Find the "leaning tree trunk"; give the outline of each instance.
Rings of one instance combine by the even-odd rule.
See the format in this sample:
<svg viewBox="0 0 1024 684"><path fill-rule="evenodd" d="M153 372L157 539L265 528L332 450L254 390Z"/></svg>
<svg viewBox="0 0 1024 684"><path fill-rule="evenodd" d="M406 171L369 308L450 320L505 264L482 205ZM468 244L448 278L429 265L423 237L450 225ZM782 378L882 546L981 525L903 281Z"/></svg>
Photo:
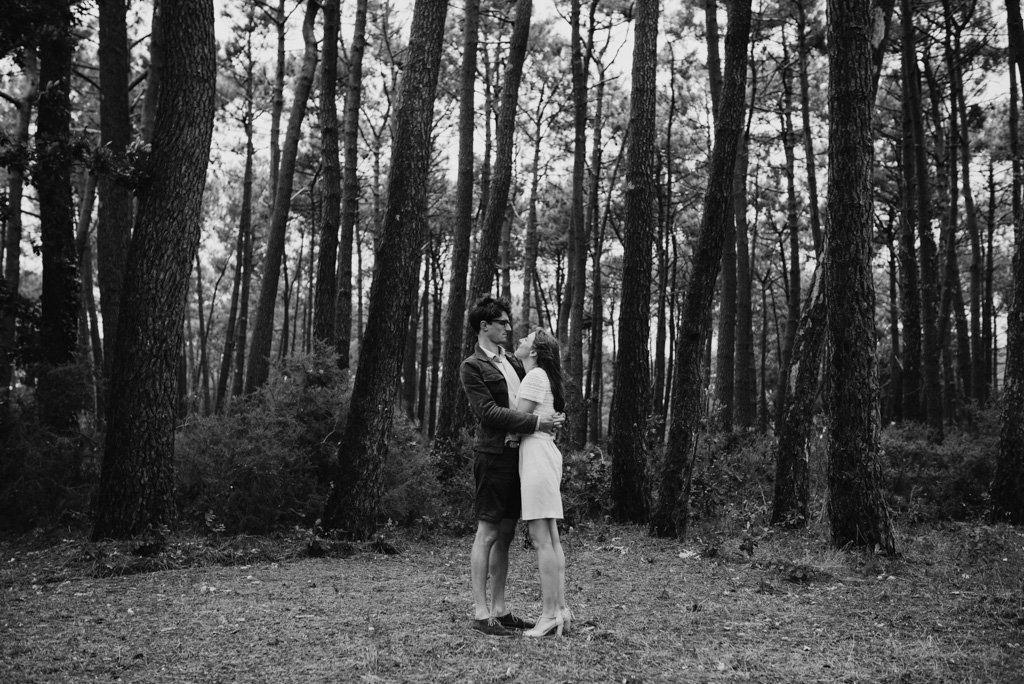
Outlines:
<svg viewBox="0 0 1024 684"><path fill-rule="evenodd" d="M320 4L315 0L309 0L303 25L305 48L301 72L297 81L278 173L274 204L264 262L264 266L245 379L245 393L250 394L264 385L268 379L278 290L285 247L286 235L301 129L317 63L317 47L314 31L315 17Z"/></svg>
<svg viewBox="0 0 1024 684"><path fill-rule="evenodd" d="M320 124L322 145L323 195L322 221L320 235L320 246L317 267L313 330L314 341L322 345L334 345L336 341L336 270L338 253L341 191L338 126L336 100L340 0L325 0L324 5L324 24L323 57L321 69Z"/></svg>
<svg viewBox="0 0 1024 684"><path fill-rule="evenodd" d="M469 290L471 302L487 294L495 280L498 267L498 255L502 225L505 219L512 178L513 141L519 89L526 52L532 9L532 0L518 0L515 24L513 29L495 129L495 159L491 186L479 240L475 266ZM469 338L463 346L463 352L471 352L476 343L475 338Z"/></svg>
<svg viewBox="0 0 1024 684"><path fill-rule="evenodd" d="M895 539L880 489L878 392L875 364L874 296L871 265L873 216L872 195L873 148L872 114L874 97L872 58L872 8L870 0L829 0L828 54L830 67L829 108L832 117L829 135L828 219L823 283L826 302L826 326L829 351L827 369L829 390L826 404L831 424L828 442L829 517L833 543L840 548L849 544L879 548L888 553L895 552Z"/></svg>
<svg viewBox="0 0 1024 684"><path fill-rule="evenodd" d="M78 270L71 180L72 158L70 129L71 121L71 84L73 45L71 30L71 11L66 4L55 13L54 22L39 45L40 85L36 129L37 168L34 177L39 203L39 220L42 249L42 277L40 340L44 363L50 369L73 362L77 351L78 319L80 307ZM64 394L68 391L56 374L44 373L37 388L41 414L46 422L57 428L68 428L75 420L72 404Z"/></svg>
<svg viewBox="0 0 1024 684"><path fill-rule="evenodd" d="M1021 250L1024 243L1024 211L1021 207L1020 192L1019 142L1015 131L1010 135L1014 156L1014 225L1015 247L1013 261L1013 295L1008 315L1007 354L1003 388L1003 408L995 477L992 489L992 519L1020 525L1024 522L1024 423L1019 419L1024 413L1024 255ZM1016 89L1020 83L1024 83L1024 33L1019 0L1007 0L1010 55L1010 67L1018 77L1012 85ZM1015 103L1018 99L1019 93L1015 91L1010 97ZM1015 123L1016 115L1010 121Z"/></svg>
<svg viewBox="0 0 1024 684"><path fill-rule="evenodd" d="M340 221L341 231L338 248L336 320L335 329L338 364L341 369L347 369L350 364L352 317L352 254L359 199L359 190L357 170L358 156L359 114L362 92L362 66L366 43L365 36L367 8L367 0L357 0L353 36L349 52L348 81L343 118L344 164L342 174L342 199Z"/></svg>
<svg viewBox="0 0 1024 684"><path fill-rule="evenodd" d="M461 451L453 445L468 420L469 412L467 401L461 387L458 370L463 357L467 300L467 284L470 241L473 225L474 156L473 152L475 108L474 104L479 24L479 0L466 0L463 33L463 55L460 78L460 95L458 169L455 204L455 229L452 238L451 277L444 319L444 341L438 418L433 449L438 465L438 476L443 481L448 481L465 466Z"/></svg>
<svg viewBox="0 0 1024 684"><path fill-rule="evenodd" d="M384 214L378 245L375 273L370 293L369 311L344 439L339 447L334 486L324 513L324 525L361 539L374 531L383 493L384 464L393 417L394 405L406 330L415 301L422 244L426 236L427 184L430 163L432 114L443 43L447 0L416 0L407 59L404 67L398 108L395 114L393 153Z"/></svg>
<svg viewBox="0 0 1024 684"><path fill-rule="evenodd" d="M176 375L182 342L182 325L192 262L199 244L201 203L211 142L215 106L216 48L212 0L182 0L162 5L167 24L176 28L176 39L167 43L167 62L153 134L151 162L146 183L140 188L138 213L126 264L125 284L121 318L114 345L107 431L93 533L93 539L159 534L174 520L173 471Z"/></svg>
<svg viewBox="0 0 1024 684"><path fill-rule="evenodd" d="M703 389L701 370L706 342L710 333L715 284L721 259L724 239L732 211L735 159L744 122L745 99L746 55L751 23L751 0L736 0L730 5L726 39L724 81L706 192L700 236L695 250L692 273L687 289L680 319L671 402L671 421L657 505L650 523L650 531L653 535L682 538L686 532L689 514L689 493L697 435L703 416L701 401Z"/></svg>
<svg viewBox="0 0 1024 684"><path fill-rule="evenodd" d="M125 164L125 156L132 134L129 105L129 63L125 0L101 0L99 4L100 22L100 143L110 165L101 172L98 182L97 264L103 327L103 339L110 345L116 338L116 328L119 317L125 261L131 236L133 213L133 192L114 170ZM107 354L102 376L109 380L112 355Z"/></svg>
<svg viewBox="0 0 1024 684"><path fill-rule="evenodd" d="M653 241L652 229L657 215L655 142L658 0L639 0L636 5L636 35L633 59L629 143L627 160L622 282L618 353L614 381L614 410L610 413L609 446L612 455L611 494L614 514L619 521L642 523L649 517L648 462L648 422L652 405L649 355L651 256Z"/></svg>

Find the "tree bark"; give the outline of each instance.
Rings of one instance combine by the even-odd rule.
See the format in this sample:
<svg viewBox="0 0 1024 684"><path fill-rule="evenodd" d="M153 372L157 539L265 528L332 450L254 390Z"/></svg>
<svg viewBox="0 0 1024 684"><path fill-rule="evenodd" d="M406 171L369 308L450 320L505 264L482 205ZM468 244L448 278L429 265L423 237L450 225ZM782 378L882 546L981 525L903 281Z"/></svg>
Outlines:
<svg viewBox="0 0 1024 684"><path fill-rule="evenodd" d="M469 290L469 300L474 302L489 292L495 282L498 268L498 257L502 225L505 220L512 179L513 142L519 90L529 34L532 9L532 0L518 0L515 20L500 98L499 110L495 127L495 158L490 190L480 234L477 254ZM464 357L469 354L476 343L475 338L467 338L463 346Z"/></svg>
<svg viewBox="0 0 1024 684"><path fill-rule="evenodd" d="M787 226L789 255L786 289L787 312L779 379L776 395L776 409L775 424L780 426L783 420L791 370L791 362L800 316L801 281L799 243L799 225L795 181L795 148L797 140L792 121L792 89L791 72L788 66L789 61L787 45L783 44L783 73L781 78L783 92L781 117L783 144L785 155L785 170L787 193Z"/></svg>
<svg viewBox="0 0 1024 684"><path fill-rule="evenodd" d="M101 173L98 182L99 209L96 242L104 340L111 344L116 337L116 326L118 322L125 261L131 236L133 213L133 194L115 169L124 168L126 151L132 136L129 106L129 63L125 0L101 0L99 4L100 24L100 41L99 54L101 89L100 104L100 144L112 167ZM108 354L102 377L109 379L112 356Z"/></svg>
<svg viewBox="0 0 1024 684"><path fill-rule="evenodd" d="M580 33L579 0L572 0L572 11L576 17L572 24L572 87L574 132L571 219L570 223L569 278L567 297L568 309L568 334L566 350L567 373L565 377L566 415L565 430L569 449L583 449L587 433L587 404L584 399L583 384L584 373L583 346L583 310L586 290L587 234L584 201L586 177L587 91L587 82L589 55L584 55Z"/></svg>
<svg viewBox="0 0 1024 684"><path fill-rule="evenodd" d="M333 346L336 342L336 307L338 296L336 274L338 260L341 190L337 109L336 104L340 0L324 0L324 17L323 57L321 67L320 125L322 148L322 185L323 201L314 308L313 334L315 342L325 346Z"/></svg>
<svg viewBox="0 0 1024 684"><path fill-rule="evenodd" d="M752 291L753 275L750 243L748 237L746 180L748 171L751 119L748 115L747 123L739 145L733 181L733 210L736 239L736 274L737 278L734 404L736 426L742 429L749 429L755 427L757 414L757 378L754 345ZM751 103L756 99L756 70L751 69Z"/></svg>
<svg viewBox="0 0 1024 684"><path fill-rule="evenodd" d="M462 453L452 445L468 421L469 408L459 380L458 368L464 357L467 298L467 284L470 241L473 225L474 154L473 149L475 109L474 104L479 26L479 0L466 0L463 34L463 49L460 79L460 96L458 164L456 187L455 230L452 237L451 276L444 319L444 339L438 419L433 450L439 466L439 479L447 481L463 468Z"/></svg>
<svg viewBox="0 0 1024 684"><path fill-rule="evenodd" d="M342 181L341 232L338 249L336 322L335 329L339 368L346 369L350 366L352 319L352 250L359 205L359 188L357 172L358 157L359 113L362 96L362 77L366 27L367 0L357 0L353 36L349 51L348 81L343 118L344 164Z"/></svg>
<svg viewBox="0 0 1024 684"><path fill-rule="evenodd" d="M245 382L245 393L251 394L264 385L268 379L277 299L294 178L299 139L317 62L317 47L314 32L315 17L319 7L317 0L308 0L303 27L305 49L301 71L296 84L275 190L274 208L270 225L260 292L253 329Z"/></svg>
<svg viewBox="0 0 1024 684"><path fill-rule="evenodd" d="M792 352L792 361L788 377L792 387L788 389L780 421L776 424L778 437L775 485L771 524L794 528L805 526L808 521L810 500L808 443L813 422L807 417L814 414L814 407L819 391L819 374L824 349L826 309L822 291L812 282L799 331Z"/></svg>
<svg viewBox="0 0 1024 684"><path fill-rule="evenodd" d="M721 284L715 386L719 423L723 431L730 432L733 426L734 412L736 352L737 300L738 283L735 216L730 206L730 216L727 222L724 240L721 267ZM721 113L719 108L722 78L718 48L717 6L715 0L705 0L708 49L708 67L716 122Z"/></svg>
<svg viewBox="0 0 1024 684"><path fill-rule="evenodd" d="M407 59L403 73L399 103L395 116L392 164L372 286L368 318L343 442L339 447L334 486L324 514L325 527L341 530L354 537L367 537L375 528L383 491L384 464L393 416L394 400L406 327L415 302L419 260L426 231L427 200L426 191L430 162L431 123L443 41L447 0L416 0Z"/></svg>
<svg viewBox="0 0 1024 684"><path fill-rule="evenodd" d="M4 302L0 324L0 402L2 410L0 417L0 427L9 417L9 397L13 368L12 353L16 345L17 309L21 272L21 244L23 228L22 205L26 170L23 162L7 166L8 186L6 221L3 250L4 254L3 295L10 299ZM12 136L12 143L20 153L26 154L30 140L30 126L32 113L38 94L38 63L35 51L29 48L25 53L25 72L23 88L17 107L18 119Z"/></svg>
<svg viewBox="0 0 1024 684"><path fill-rule="evenodd" d="M164 75L166 44L164 12L164 0L153 0L152 5L149 51L149 62L147 71L145 97L143 103L141 130L143 141L151 142L156 117L160 86ZM114 338L110 338L109 344L113 344Z"/></svg>
<svg viewBox="0 0 1024 684"><path fill-rule="evenodd" d="M159 535L174 520L173 485L173 456L176 372L182 341L182 325L191 265L199 243L201 203L212 135L215 102L216 48L212 0L183 0L163 6L166 22L176 28L176 40L167 43L167 63L153 135L151 165L146 183L140 188L138 214L126 264L126 276L121 318L114 346L107 434L92 538Z"/></svg>
<svg viewBox="0 0 1024 684"><path fill-rule="evenodd" d="M914 133L912 115L911 80L914 74L912 45L904 39L903 50L902 92L901 187L902 213L901 217L899 254L900 266L900 299L903 331L902 414L905 420L916 421L921 419L921 336L922 332L921 315L921 293L919 284L916 231L917 225L917 176ZM908 16L904 23L904 32L913 28Z"/></svg>
<svg viewBox="0 0 1024 684"><path fill-rule="evenodd" d="M828 355L828 415L831 423L828 441L829 518L833 545L878 547L888 554L896 550L891 524L880 491L878 391L875 370L874 296L871 266L873 213L872 196L873 132L871 123L874 95L872 59L872 9L870 0L829 0L828 50L830 70L829 109L832 120L829 135L828 231L824 277Z"/></svg>
<svg viewBox="0 0 1024 684"><path fill-rule="evenodd" d="M745 117L745 81L747 66L746 55L751 23L751 0L735 0L730 6L725 48L724 80L706 191L700 235L694 253L693 268L680 317L675 363L668 442L657 504L649 528L651 533L659 536L683 538L687 529L689 514L689 494L697 434L703 415L700 399L703 389L701 370L706 342L710 334L715 283L720 263L725 235L732 211L732 194L736 155Z"/></svg>
<svg viewBox="0 0 1024 684"><path fill-rule="evenodd" d="M1018 524L1024 523L1024 423L1019 419L1024 413L1024 253L1024 211L1021 206L1020 150L1017 131L1011 128L1011 152L1014 162L1013 215L1014 237L1013 276L1013 293L1007 317L1006 364L1003 385L1003 406L995 475L991 492L992 502L992 520ZM1019 84L1024 82L1024 33L1019 0L1006 0L1008 17L1010 70L1015 78L1011 78L1011 124L1016 123L1019 98Z"/></svg>
<svg viewBox="0 0 1024 684"><path fill-rule="evenodd" d="M236 240L235 266L228 321L226 326L223 352L214 405L214 413L220 413L225 409L229 379L236 351L241 355L238 376L240 380L244 368L245 326L248 292L248 271L251 265L251 259L246 263L246 249L252 229L253 148L253 101L254 89L252 48L252 19L251 14L246 39L246 80L245 84L246 102L243 124L246 138L245 147L245 160L238 234ZM246 300L241 302L243 290ZM241 332L241 340L236 339Z"/></svg>
<svg viewBox="0 0 1024 684"><path fill-rule="evenodd" d="M928 174L924 135L923 114L921 103L919 74L916 61L912 17L909 0L901 0L901 11L903 26L904 74L907 84L906 93L909 99L909 110L913 135L914 164L916 173L915 193L918 237L920 244L921 301L923 336L922 358L923 386L927 420L934 440L941 441L943 433L942 408L942 389L940 371L939 308L939 291L937 250L932 232Z"/></svg>
<svg viewBox="0 0 1024 684"><path fill-rule="evenodd" d="M39 203L39 220L42 249L42 277L40 343L44 363L51 368L73 362L77 351L78 319L80 308L80 294L71 181L72 157L70 128L71 122L71 103L70 99L73 47L71 10L66 2L53 12L52 22L39 44L39 62L40 94L38 100L36 131L37 168L34 177ZM67 401L50 401L54 394L39 390L40 409L45 421L55 427L66 428L76 419L60 407L67 406Z"/></svg>
<svg viewBox="0 0 1024 684"><path fill-rule="evenodd" d="M609 419L609 447L612 456L611 489L613 512L619 521L641 523L646 522L650 512L650 496L648 478L649 442L648 429L652 405L649 352L651 265L653 240L652 229L656 220L656 88L659 0L638 0L636 7L635 39L632 70L629 141L627 154L625 202L625 223L623 227L623 262L618 354L615 365L614 406Z"/></svg>

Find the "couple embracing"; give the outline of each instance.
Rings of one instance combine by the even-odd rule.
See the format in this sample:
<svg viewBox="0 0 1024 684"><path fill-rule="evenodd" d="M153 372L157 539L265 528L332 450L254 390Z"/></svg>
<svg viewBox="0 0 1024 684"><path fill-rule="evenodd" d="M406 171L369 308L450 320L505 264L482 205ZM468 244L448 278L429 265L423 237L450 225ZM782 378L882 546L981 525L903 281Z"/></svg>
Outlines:
<svg viewBox="0 0 1024 684"><path fill-rule="evenodd" d="M478 338L474 354L463 361L459 373L470 407L481 423L476 434L474 467L476 532L470 559L475 615L470 627L487 635L510 636L523 629L526 636L540 637L568 631L573 616L565 601L565 562L556 522L563 517L560 490L562 458L551 433L564 422L564 393L557 338L539 328L520 340L513 355L504 349L511 332L510 306L505 300L484 296L470 310L469 325ZM519 517L528 522L530 535L537 550L542 592L542 614L535 624L513 614L505 600L509 550ZM487 602L487 577L491 579L491 606Z"/></svg>

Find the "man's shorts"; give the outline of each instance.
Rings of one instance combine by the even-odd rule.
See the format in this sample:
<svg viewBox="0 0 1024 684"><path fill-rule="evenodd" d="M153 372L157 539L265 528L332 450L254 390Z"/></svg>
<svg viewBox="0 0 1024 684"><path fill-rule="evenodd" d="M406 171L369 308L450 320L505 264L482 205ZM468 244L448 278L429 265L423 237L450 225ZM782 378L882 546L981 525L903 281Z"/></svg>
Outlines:
<svg viewBox="0 0 1024 684"><path fill-rule="evenodd" d="M521 512L521 495L519 469L519 456L517 447L505 447L502 454L476 452L474 461L475 495L475 519L498 524L504 519L519 519Z"/></svg>

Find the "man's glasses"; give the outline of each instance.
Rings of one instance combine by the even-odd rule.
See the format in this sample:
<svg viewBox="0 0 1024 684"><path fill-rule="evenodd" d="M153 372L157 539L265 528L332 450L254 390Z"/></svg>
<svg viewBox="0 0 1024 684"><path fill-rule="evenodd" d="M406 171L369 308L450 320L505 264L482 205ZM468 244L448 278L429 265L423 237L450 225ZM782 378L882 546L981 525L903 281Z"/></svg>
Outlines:
<svg viewBox="0 0 1024 684"><path fill-rule="evenodd" d="M507 328L511 329L512 327L511 321L507 319L497 319L488 321L488 322L492 324L499 324Z"/></svg>

